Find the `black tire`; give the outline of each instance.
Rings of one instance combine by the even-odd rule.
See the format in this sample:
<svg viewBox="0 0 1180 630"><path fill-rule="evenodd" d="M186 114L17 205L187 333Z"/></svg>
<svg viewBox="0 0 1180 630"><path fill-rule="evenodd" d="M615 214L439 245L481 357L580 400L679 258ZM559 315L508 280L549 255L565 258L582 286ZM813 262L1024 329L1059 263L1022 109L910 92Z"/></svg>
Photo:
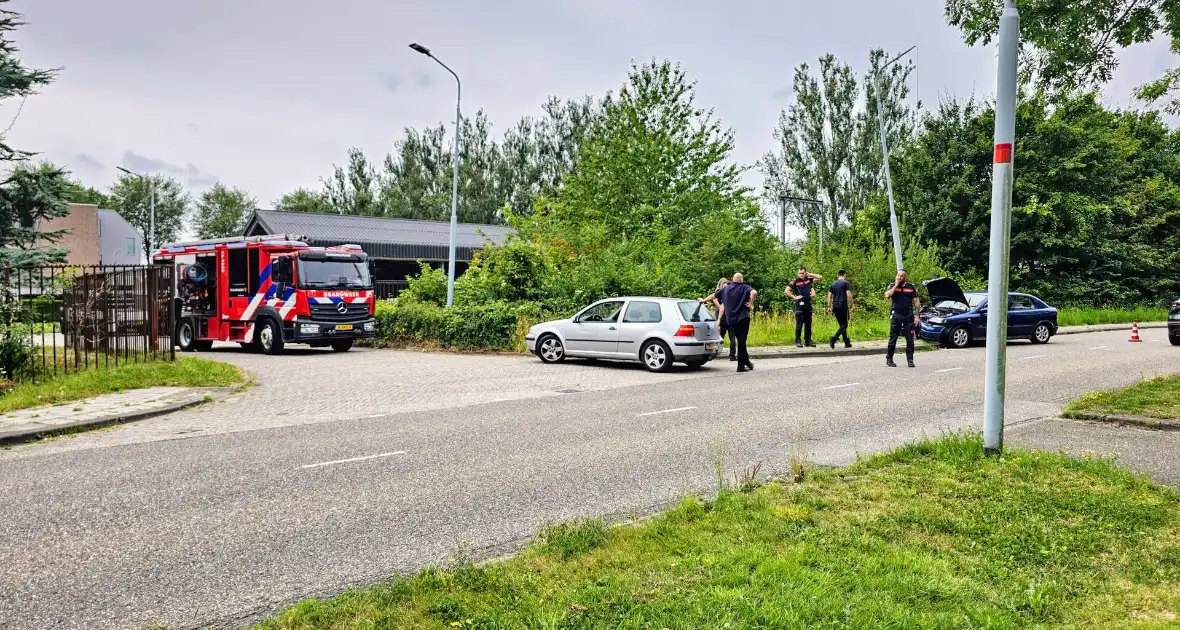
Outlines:
<svg viewBox="0 0 1180 630"><path fill-rule="evenodd" d="M201 340L194 342L194 349L201 352L206 352L212 349L213 344L213 340Z"/></svg>
<svg viewBox="0 0 1180 630"><path fill-rule="evenodd" d="M1038 345L1048 343L1052 335L1052 329L1045 323L1040 323L1035 327L1030 339L1031 342Z"/></svg>
<svg viewBox="0 0 1180 630"><path fill-rule="evenodd" d="M710 361L706 359L704 360L694 360L686 361L685 364L689 369L695 370L700 369Z"/></svg>
<svg viewBox="0 0 1180 630"><path fill-rule="evenodd" d="M248 352L255 353L261 352L262 349L260 344L256 342L239 342L242 349Z"/></svg>
<svg viewBox="0 0 1180 630"><path fill-rule="evenodd" d="M284 344L281 327L275 319L271 317L266 317L259 322L256 334L256 338L263 352L268 355L277 355L283 352Z"/></svg>
<svg viewBox="0 0 1180 630"><path fill-rule="evenodd" d="M566 359L566 355L564 345L556 335L550 334L545 334L537 340L536 353L542 362L548 364L553 364L562 362Z"/></svg>
<svg viewBox="0 0 1180 630"><path fill-rule="evenodd" d="M650 340L644 344L641 348L639 356L641 362L646 369L652 372L665 372L669 370L674 362L674 357L666 344L658 340Z"/></svg>
<svg viewBox="0 0 1180 630"><path fill-rule="evenodd" d="M1172 346L1180 346L1180 336L1174 335L1170 336L1169 335L1169 340Z"/></svg>
<svg viewBox="0 0 1180 630"><path fill-rule="evenodd" d="M946 333L946 337L943 345L948 348L963 349L968 347L971 342L971 337L969 329L965 326L960 325L954 327Z"/></svg>
<svg viewBox="0 0 1180 630"><path fill-rule="evenodd" d="M334 352L338 352L340 353L349 351L353 347L354 341L353 339L346 339L344 340L339 340L331 342L331 347Z"/></svg>
<svg viewBox="0 0 1180 630"><path fill-rule="evenodd" d="M193 325L190 320L185 319L178 322L175 335L177 347L184 352L191 352L195 351L197 342Z"/></svg>

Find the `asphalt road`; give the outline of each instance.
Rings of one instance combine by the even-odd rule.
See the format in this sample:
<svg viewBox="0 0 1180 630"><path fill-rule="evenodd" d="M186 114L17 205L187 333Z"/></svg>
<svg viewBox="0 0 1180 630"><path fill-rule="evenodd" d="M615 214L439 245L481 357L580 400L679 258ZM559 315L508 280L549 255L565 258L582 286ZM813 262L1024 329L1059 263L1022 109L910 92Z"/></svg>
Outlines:
<svg viewBox="0 0 1180 630"><path fill-rule="evenodd" d="M944 430L979 427L984 350L920 353L918 369L886 369L880 356L821 362L763 361L752 374L732 374L726 362L699 375L650 378L623 367L545 366L556 374L594 368L609 376L633 374L640 385L608 388L399 413L202 434L107 442L83 435L0 453L0 628L145 628L156 622L175 628L243 625L299 597L326 595L463 554L480 557L513 549L542 523L586 515L640 513L716 485L715 460L721 456L727 476L759 460L768 472L785 470L793 452L821 464L835 464ZM1129 344L1123 332L1062 336L1045 346L1010 345L1007 420L1017 442L1027 427L1053 427L1033 420L1053 415L1073 396L1180 369L1180 353L1157 331L1146 331L1144 344ZM466 375L477 389L481 375Z"/></svg>

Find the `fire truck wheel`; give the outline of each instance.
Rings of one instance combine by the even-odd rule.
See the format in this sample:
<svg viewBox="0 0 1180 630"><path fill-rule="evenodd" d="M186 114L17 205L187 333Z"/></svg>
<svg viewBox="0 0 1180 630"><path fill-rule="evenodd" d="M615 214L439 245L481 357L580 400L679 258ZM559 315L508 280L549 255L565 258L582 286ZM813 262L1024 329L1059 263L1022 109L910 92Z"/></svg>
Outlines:
<svg viewBox="0 0 1180 630"><path fill-rule="evenodd" d="M347 339L345 340L332 341L331 346L334 352L347 352L352 348L353 344L353 339Z"/></svg>
<svg viewBox="0 0 1180 630"><path fill-rule="evenodd" d="M256 334L256 338L261 345L262 349L265 354L271 355L282 354L284 345L281 328L273 318L268 317L262 321L261 325Z"/></svg>
<svg viewBox="0 0 1180 630"><path fill-rule="evenodd" d="M196 343L194 330L191 321L187 320L182 320L177 324L176 337L176 344L183 352L191 352L196 349L195 344Z"/></svg>

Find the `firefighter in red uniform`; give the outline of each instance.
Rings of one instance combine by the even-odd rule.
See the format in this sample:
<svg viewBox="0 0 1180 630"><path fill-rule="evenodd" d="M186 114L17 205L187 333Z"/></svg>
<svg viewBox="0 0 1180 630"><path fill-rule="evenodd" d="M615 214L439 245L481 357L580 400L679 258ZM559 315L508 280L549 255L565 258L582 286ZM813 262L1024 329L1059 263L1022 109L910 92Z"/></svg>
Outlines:
<svg viewBox="0 0 1180 630"><path fill-rule="evenodd" d="M919 313L920 305L917 288L908 281L908 273L903 269L898 272L894 282L888 288L883 296L892 301L890 317L890 333L887 350L887 367L897 367L892 358L895 353L898 336L904 335L906 342L906 354L909 367L914 368L915 333L919 325Z"/></svg>

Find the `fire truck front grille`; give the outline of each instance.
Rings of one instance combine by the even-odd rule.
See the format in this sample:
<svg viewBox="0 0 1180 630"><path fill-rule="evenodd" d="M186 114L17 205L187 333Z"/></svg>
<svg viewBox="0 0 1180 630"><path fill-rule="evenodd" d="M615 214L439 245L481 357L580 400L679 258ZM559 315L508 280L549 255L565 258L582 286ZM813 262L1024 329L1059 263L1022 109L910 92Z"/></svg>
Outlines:
<svg viewBox="0 0 1180 630"><path fill-rule="evenodd" d="M369 316L369 304L362 304L344 303L346 307L343 313L339 310L340 303L318 304L309 304L311 317L318 321L337 323L346 323L366 320Z"/></svg>

